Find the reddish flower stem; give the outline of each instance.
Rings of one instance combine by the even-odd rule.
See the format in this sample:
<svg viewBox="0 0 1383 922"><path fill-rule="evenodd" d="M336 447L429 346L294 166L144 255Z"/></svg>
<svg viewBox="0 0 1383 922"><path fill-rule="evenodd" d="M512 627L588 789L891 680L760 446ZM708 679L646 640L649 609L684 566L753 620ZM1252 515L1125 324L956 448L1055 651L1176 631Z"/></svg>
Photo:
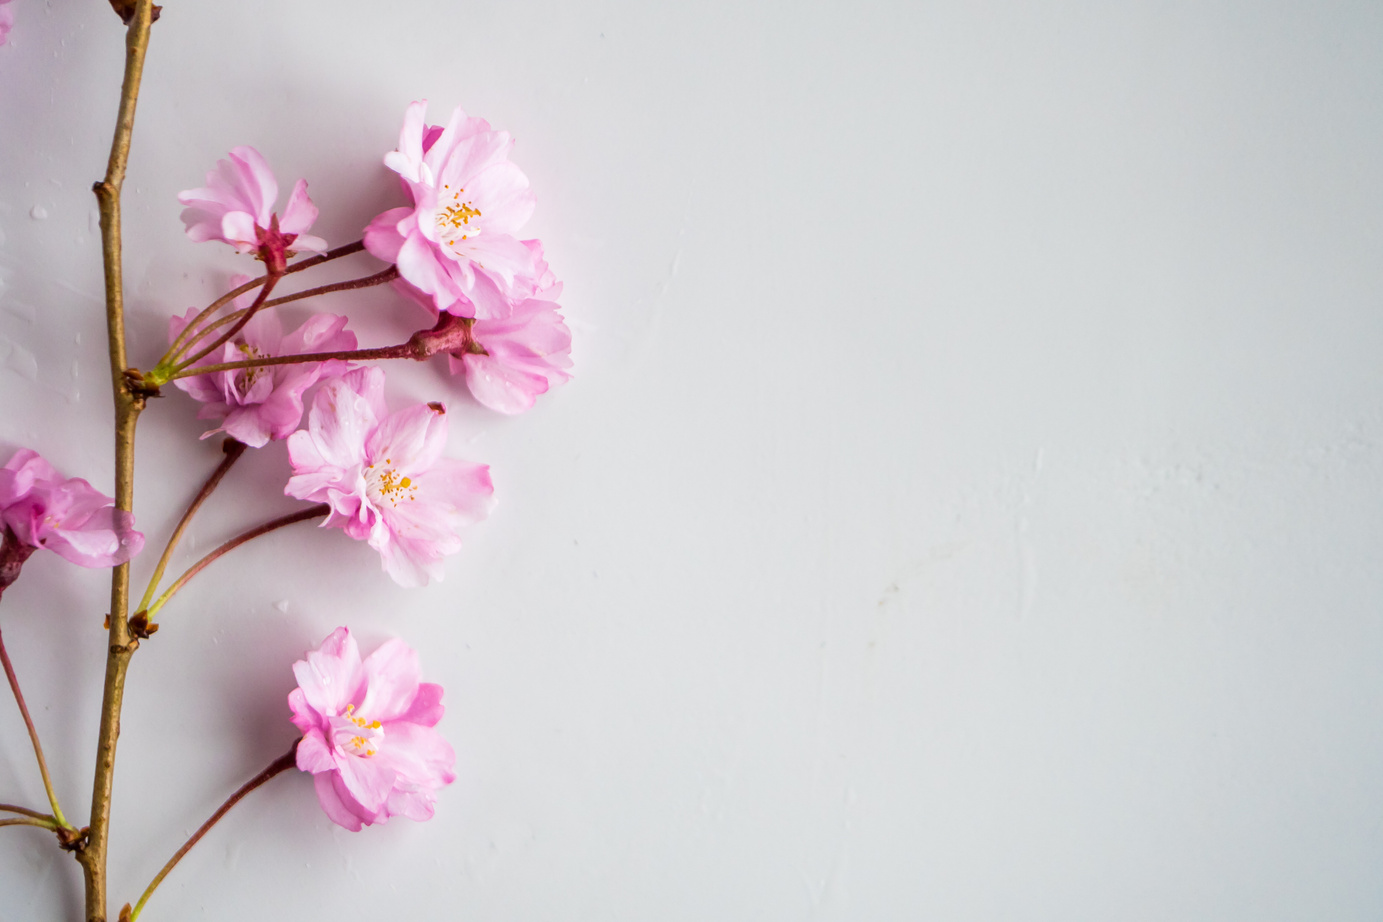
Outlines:
<svg viewBox="0 0 1383 922"><path fill-rule="evenodd" d="M34 818L50 821L54 821L54 817L31 809L9 804L0 803L0 811L14 813Z"/></svg>
<svg viewBox="0 0 1383 922"><path fill-rule="evenodd" d="M160 359L159 366L172 362L187 346L187 339L195 333L204 321L221 308L243 294L266 283L269 276L265 275L251 280L222 296L202 310L175 340L167 352ZM364 247L363 241L358 241L328 251L327 253L291 264L283 272L284 276L292 274L332 260L363 251Z"/></svg>
<svg viewBox="0 0 1383 922"><path fill-rule="evenodd" d="M52 831L56 829L56 825L53 821L41 819L25 817L6 819L0 820L0 827L13 826L30 826Z"/></svg>
<svg viewBox="0 0 1383 922"><path fill-rule="evenodd" d="M277 775L295 766L297 741L292 748L232 794L192 835L156 875L126 917L132 922L136 919L149 898L163 880L187 853L223 816L248 794Z"/></svg>
<svg viewBox="0 0 1383 922"><path fill-rule="evenodd" d="M222 478L243 454L247 447L244 443L229 437L223 441L223 451L225 456L194 498L173 532L151 577L139 606L139 610L147 609L162 578L172 554L200 506L218 486Z"/></svg>
<svg viewBox="0 0 1383 922"><path fill-rule="evenodd" d="M368 349L267 357L184 369L169 376L170 380L204 374L241 369L332 360L359 361L369 361L400 358L421 359L410 342L398 345Z"/></svg>
<svg viewBox="0 0 1383 922"><path fill-rule="evenodd" d="M295 523L312 519L327 514L331 508L323 502L263 524L234 538L215 549L196 563L185 572L151 605L144 612L147 618L152 618L183 585L217 559L237 547L255 538Z"/></svg>
<svg viewBox="0 0 1383 922"><path fill-rule="evenodd" d="M279 274L271 274L266 280L253 303L229 329L209 345L201 349L191 356L180 361L177 368L182 370L219 349L245 327L252 318L264 305L269 295L281 277Z"/></svg>
<svg viewBox="0 0 1383 922"><path fill-rule="evenodd" d="M11 661L4 645L2 632L0 634L0 661L30 737L44 786L53 812L52 816L55 823L66 828L72 828L62 813L48 770L39 737L33 722Z"/></svg>

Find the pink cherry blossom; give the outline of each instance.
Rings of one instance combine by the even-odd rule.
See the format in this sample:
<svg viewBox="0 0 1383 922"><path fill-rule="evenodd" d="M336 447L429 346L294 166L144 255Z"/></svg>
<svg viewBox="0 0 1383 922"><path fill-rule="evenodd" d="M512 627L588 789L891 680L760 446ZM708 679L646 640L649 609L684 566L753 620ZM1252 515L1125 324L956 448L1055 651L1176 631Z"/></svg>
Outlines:
<svg viewBox="0 0 1383 922"><path fill-rule="evenodd" d="M377 216L364 233L365 247L375 256L398 265L399 275L432 297L436 309L465 317L499 318L507 315L511 304L531 296L541 287L542 271L531 249L515 236L531 215L536 202L524 174L507 159L513 141L506 132L492 130L487 122L456 109L446 127L425 124L426 100L409 105L397 149L385 156L385 164L400 175L413 200L411 206L392 209Z"/></svg>
<svg viewBox="0 0 1383 922"><path fill-rule="evenodd" d="M517 303L507 318L464 320L445 313L435 328L417 335L415 340L434 353L446 352L451 373L464 375L468 388L480 403L501 413L516 414L532 408L537 397L552 386L569 380L571 335L554 301L562 286L556 284L533 297ZM395 287L426 308L432 308L431 298L399 279Z"/></svg>
<svg viewBox="0 0 1383 922"><path fill-rule="evenodd" d="M399 639L389 640L362 661L356 641L346 627L339 627L316 649L292 667L299 686L288 697L293 722L304 735L296 750L297 768L313 774L318 798L329 819L353 832L396 815L423 821L433 816L436 791L454 780L454 752L434 728L443 715L442 686L421 682L417 654Z"/></svg>
<svg viewBox="0 0 1383 922"><path fill-rule="evenodd" d="M298 428L302 420L304 392L322 377L339 376L349 368L345 362L335 360L216 372L173 380L176 386L203 404L198 418L222 420L220 426L203 434L202 439L222 431L251 447L261 447L271 440L285 439ZM275 309L262 309L254 315L233 341L198 362L199 366L256 358L354 350L358 341L353 333L344 329L348 318L326 313L314 314L287 336ZM199 312L193 308L183 317L170 317L170 341L175 340ZM255 292L248 292L235 300L233 306L242 310L253 304ZM234 276L230 287L235 288L249 280L249 276ZM219 329L207 335L206 343L220 333Z"/></svg>
<svg viewBox="0 0 1383 922"><path fill-rule="evenodd" d="M493 505L493 490L487 466L441 457L448 436L445 408L439 403L420 404L390 415L383 400L384 372L376 367L365 367L323 384L313 401L307 429L293 434L286 442L294 472L284 491L295 498L330 504L331 512L322 527L340 527L355 540L365 540L381 554L385 571L400 585L417 586L444 576L441 558L461 549L460 529L486 517Z"/></svg>
<svg viewBox="0 0 1383 922"><path fill-rule="evenodd" d="M207 187L179 192L178 200L187 207L181 214L188 236L195 241L220 240L231 244L241 253L256 253L272 271L282 272L286 259L303 251L319 252L326 249L326 241L306 233L319 213L308 196L306 181L300 179L295 185L281 217L273 211L278 195L277 181L263 157L252 147L240 146L232 149L227 160L219 160L215 169L207 174Z"/></svg>
<svg viewBox="0 0 1383 922"><path fill-rule="evenodd" d="M6 44L8 34L13 24L13 12L8 6L9 0L0 0L0 46Z"/></svg>
<svg viewBox="0 0 1383 922"><path fill-rule="evenodd" d="M0 523L21 545L50 549L72 563L87 567L110 567L127 561L143 548L144 536L134 529L133 514L113 508L113 499L96 490L83 478L64 478L47 461L30 449L19 449L0 472Z"/></svg>

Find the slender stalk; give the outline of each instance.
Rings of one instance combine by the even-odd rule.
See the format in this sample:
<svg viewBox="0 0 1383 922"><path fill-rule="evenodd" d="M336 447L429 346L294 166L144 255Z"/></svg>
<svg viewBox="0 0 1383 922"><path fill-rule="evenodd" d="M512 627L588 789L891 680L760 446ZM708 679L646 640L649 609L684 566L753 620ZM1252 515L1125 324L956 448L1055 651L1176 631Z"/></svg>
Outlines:
<svg viewBox="0 0 1383 922"><path fill-rule="evenodd" d="M54 817L48 814L44 814L38 811L14 805L0 803L0 811L10 812L34 818L56 822Z"/></svg>
<svg viewBox="0 0 1383 922"><path fill-rule="evenodd" d="M45 829L51 831L55 830L57 826L52 820L48 820L25 817L20 818L6 819L0 820L0 827L13 826L30 826Z"/></svg>
<svg viewBox="0 0 1383 922"><path fill-rule="evenodd" d="M271 274L266 280L255 300L244 312L243 316L232 325L230 329L217 338L211 343L180 362L176 368L180 369L187 367L219 349L245 327L252 318L264 305L269 295L281 277L281 274Z"/></svg>
<svg viewBox="0 0 1383 922"><path fill-rule="evenodd" d="M221 308L243 294L267 282L268 275L251 280L222 296L200 312L175 340L171 347L159 360L159 366L170 363L186 348L186 339L196 333L205 320ZM283 274L286 276L320 264L362 251L364 247L363 241L357 241L328 251L323 254L288 265ZM273 306L273 301L268 306Z"/></svg>
<svg viewBox="0 0 1383 922"><path fill-rule="evenodd" d="M171 858L149 884L128 916L129 922L134 922L150 897L162 881L196 843L231 809L248 794L274 777L295 765L297 742L293 747L232 794Z"/></svg>
<svg viewBox="0 0 1383 922"><path fill-rule="evenodd" d="M385 284L399 277L396 265L390 267L373 275L317 287L267 301L263 307L273 307L312 297L335 292L361 289Z"/></svg>
<svg viewBox="0 0 1383 922"><path fill-rule="evenodd" d="M151 619L182 586L221 556L249 541L283 527L325 515L330 511L330 507L323 502L306 508L295 513L278 518L243 533L220 546L201 559L180 576L144 613Z"/></svg>
<svg viewBox="0 0 1383 922"><path fill-rule="evenodd" d="M53 812L52 817L61 827L72 828L61 810L46 763L39 737L18 682L17 677L3 641L3 634L0 632L0 661L27 729L33 748L47 796Z"/></svg>
<svg viewBox="0 0 1383 922"><path fill-rule="evenodd" d="M201 328L202 323L217 311L243 294L266 283L268 276L262 276L244 283L214 301L200 312L184 328L160 359L157 367L172 363L189 345L187 340L195 334L199 337L206 331Z"/></svg>
<svg viewBox="0 0 1383 922"><path fill-rule="evenodd" d="M137 101L152 19L152 0L137 0L126 31L126 60L116 124L106 174L93 188L99 203L105 285L109 356L115 407L115 508L126 511L132 510L134 443L136 422L147 397L134 389L127 374L122 268L120 198L129 154ZM84 870L86 922L106 922L108 839L115 760L126 671L137 642L132 637L127 619L129 595L129 563L113 568L108 648L88 836L73 849Z"/></svg>
<svg viewBox="0 0 1383 922"><path fill-rule="evenodd" d="M367 361L404 358L418 359L417 350L409 343L369 349L265 357L184 369L169 376L169 380L205 374L242 369L333 360L358 361Z"/></svg>
<svg viewBox="0 0 1383 922"><path fill-rule="evenodd" d="M151 602L171 557L183 534L202 504L218 486L222 478L243 454L248 446L233 438L227 438L223 444L224 458L196 495L173 532L157 565L139 605L137 610L145 610Z"/></svg>

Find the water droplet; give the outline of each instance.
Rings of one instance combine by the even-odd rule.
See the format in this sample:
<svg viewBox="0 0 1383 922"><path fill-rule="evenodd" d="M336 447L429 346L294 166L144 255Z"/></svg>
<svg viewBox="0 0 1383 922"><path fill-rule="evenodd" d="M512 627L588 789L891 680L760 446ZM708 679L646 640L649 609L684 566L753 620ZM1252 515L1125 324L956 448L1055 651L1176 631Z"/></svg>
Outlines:
<svg viewBox="0 0 1383 922"><path fill-rule="evenodd" d="M281 613L287 613L289 609L289 600L281 600L274 603L274 607Z"/></svg>
<svg viewBox="0 0 1383 922"><path fill-rule="evenodd" d="M34 205L29 212L30 217L35 220L45 220L48 216L48 211L41 205Z"/></svg>

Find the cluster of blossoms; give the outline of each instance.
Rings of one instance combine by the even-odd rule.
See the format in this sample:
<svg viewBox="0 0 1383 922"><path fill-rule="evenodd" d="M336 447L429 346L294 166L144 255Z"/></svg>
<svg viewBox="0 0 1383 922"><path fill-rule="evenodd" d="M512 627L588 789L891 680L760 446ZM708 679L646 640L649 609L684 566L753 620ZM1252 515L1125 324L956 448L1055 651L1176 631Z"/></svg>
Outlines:
<svg viewBox="0 0 1383 922"><path fill-rule="evenodd" d="M462 530L487 517L495 503L488 467L445 456L449 417L441 400L389 410L383 368L360 362L397 357L423 361L442 356L480 404L508 415L526 411L551 386L569 380L571 336L556 301L562 292L538 241L518 236L535 208L527 178L508 158L512 139L456 109L445 126L427 125L425 101L409 106L398 146L383 162L399 176L408 204L385 211L367 225L359 242L334 249L310 232L319 212L299 179L280 212L278 183L264 158L251 147L236 147L207 174L205 186L179 194L187 234L193 241L221 241L263 263L262 276L233 276L230 290L208 308L169 318L169 350L143 380L149 388L171 383L200 403L199 417L215 423L202 437L224 432L234 453L284 439L291 468L285 494L317 505L306 512L379 552L384 571L402 586L420 586L443 577L443 558L460 550ZM313 775L319 801L330 819L352 831L397 815L419 820L432 816L436 791L453 780L454 752L434 729L443 712L441 686L420 682L416 653L395 639L363 658L347 627L340 627L293 668L299 685L288 698L293 722L302 734L293 755L298 768ZM81 479L65 479L33 451L20 450L0 472L0 593L31 553L45 547L82 566L107 567L129 561L144 545L131 517ZM377 285L399 304L422 306L430 322L397 345L362 349L343 315L314 312L290 331L276 309L281 303ZM362 279L270 298L278 283L307 267L364 251L390 266ZM137 616L148 637L150 618L182 581L151 603L176 533ZM7 0L0 0L0 42L8 25Z"/></svg>
<svg viewBox="0 0 1383 922"><path fill-rule="evenodd" d="M200 417L220 422L214 429L254 448L286 438L292 472L284 492L328 508L323 527L334 527L378 550L386 573L403 586L417 586L443 577L442 558L459 550L462 530L490 514L494 493L487 466L445 457L448 414L440 401L390 411L385 402L385 373L379 366L356 366L360 358L446 359L482 405L510 415L529 409L550 386L569 379L571 337L557 302L562 287L549 268L539 241L518 236L536 206L526 176L509 159L511 136L457 109L445 126L427 125L425 100L409 105L397 148L383 160L399 176L408 203L379 214L363 232L362 248L393 267L364 283L389 283L397 295L426 309L431 323L397 346L361 351L343 316L317 312L287 335L267 296L299 253L335 258L324 239L308 234L318 213L300 179L279 213L277 180L260 153L238 146L207 175L206 186L180 194L187 233L195 241L222 241L264 263L265 279L233 278L228 316L192 311L169 324L177 386L201 403ZM295 723L304 735L297 750L297 767L314 774L320 803L334 821L353 830L396 814L422 820L432 813L433 790L451 781L452 752L432 728L441 715L441 688L418 682L415 654L394 640L363 660L347 628L340 628L294 669L300 685L290 698ZM316 385L305 426L300 429L307 392Z"/></svg>

